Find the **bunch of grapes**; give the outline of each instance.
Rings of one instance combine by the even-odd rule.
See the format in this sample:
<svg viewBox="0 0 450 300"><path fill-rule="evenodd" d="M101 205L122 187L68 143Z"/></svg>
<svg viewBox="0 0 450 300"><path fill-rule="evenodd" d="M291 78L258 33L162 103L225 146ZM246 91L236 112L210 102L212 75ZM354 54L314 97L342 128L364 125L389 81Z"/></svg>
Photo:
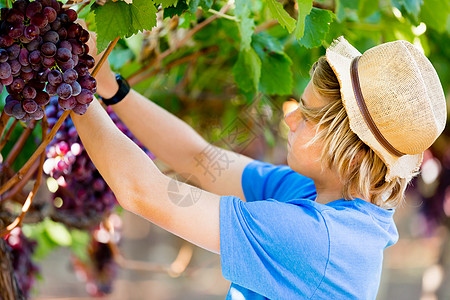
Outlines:
<svg viewBox="0 0 450 300"><path fill-rule="evenodd" d="M91 227L100 221L103 215L111 211L115 205L116 201L115 196L102 177L90 159L81 142L71 119L67 118L61 126L54 139L49 145L46 150L46 154L47 158L44 164L44 172L55 179L58 184L58 189L53 195L54 203L59 213L65 215L75 221L67 225L77 226L81 228ZM49 104L46 108L46 114L48 119L50 129L62 113L58 108L58 98L52 97ZM123 124L112 110L108 110L111 117L118 127L120 129L131 138L142 148L144 147L136 140L128 129ZM149 155L151 154L144 149Z"/></svg>
<svg viewBox="0 0 450 300"><path fill-rule="evenodd" d="M36 246L36 242L28 239L22 232L21 227L16 227L7 235L4 238L9 247L13 250L11 251L12 257L12 264L14 269L14 273L18 283L19 287L23 293L26 299L28 299L29 292L31 289L35 281L35 277L38 272L38 267L31 261L31 257L33 253Z"/></svg>
<svg viewBox="0 0 450 300"><path fill-rule="evenodd" d="M38 120L42 118L44 114L43 107L48 104L50 96L58 95L60 107L64 110L72 110L78 114L84 114L96 91L96 81L89 73L89 69L93 67L95 63L93 57L88 54L89 49L86 43L90 33L74 22L77 18L77 13L71 9L64 9L61 2L54 0L18 0L13 3L13 8L1 8L0 35L0 90L5 85L9 95L6 99L4 110L7 114L25 122L33 119Z"/></svg>

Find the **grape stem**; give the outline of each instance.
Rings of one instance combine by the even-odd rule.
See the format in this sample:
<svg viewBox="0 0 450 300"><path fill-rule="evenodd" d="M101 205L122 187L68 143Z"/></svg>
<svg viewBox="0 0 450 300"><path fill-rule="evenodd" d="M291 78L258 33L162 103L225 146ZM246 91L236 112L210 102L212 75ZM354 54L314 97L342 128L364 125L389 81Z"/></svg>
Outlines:
<svg viewBox="0 0 450 300"><path fill-rule="evenodd" d="M0 195L0 203L3 201L10 199L14 199L17 203L20 200L15 199L17 194L22 191L23 187L25 186L32 176L35 173L39 166L39 160L37 159L23 177L21 181L15 185L9 191L2 195ZM24 203L26 199L20 199L22 200L21 204L23 204Z"/></svg>
<svg viewBox="0 0 450 300"><path fill-rule="evenodd" d="M165 58L186 44L193 35L215 20L219 18L220 16L215 14L204 21L196 25L188 32L184 38L176 43L175 46L166 50L154 60L128 77L127 80L132 86L134 81L134 83L141 81L135 78L139 76L139 75L145 72L154 66L158 64ZM231 6L227 4L220 9L219 14L225 14L229 10Z"/></svg>
<svg viewBox="0 0 450 300"><path fill-rule="evenodd" d="M26 141L33 131L37 122L35 119L28 124L27 128L23 131L21 135L9 153L4 163L8 166L12 166L12 165L19 154L22 150L24 146Z"/></svg>
<svg viewBox="0 0 450 300"><path fill-rule="evenodd" d="M120 38L121 37L117 37L111 42L110 42L107 48L102 56L95 67L92 73L91 74L92 77L95 77L99 71L114 47L117 43Z"/></svg>
<svg viewBox="0 0 450 300"><path fill-rule="evenodd" d="M10 224L4 229L0 231L0 238L11 232L15 228L21 224L24 217L29 209L39 187L42 179L43 173L43 165L45 161L46 156L44 150L40 155L39 166L38 168L36 180L33 187L32 191L30 191L24 204L23 203L21 214ZM42 121L42 140L46 140L48 125L47 120L45 114Z"/></svg>
<svg viewBox="0 0 450 300"><path fill-rule="evenodd" d="M8 122L10 118L3 110L0 116L0 137L2 137L6 128Z"/></svg>
<svg viewBox="0 0 450 300"><path fill-rule="evenodd" d="M0 146L0 151L2 150L8 141L14 129L18 122L17 118L16 120L15 118L13 122L11 125L5 135L1 141Z"/></svg>

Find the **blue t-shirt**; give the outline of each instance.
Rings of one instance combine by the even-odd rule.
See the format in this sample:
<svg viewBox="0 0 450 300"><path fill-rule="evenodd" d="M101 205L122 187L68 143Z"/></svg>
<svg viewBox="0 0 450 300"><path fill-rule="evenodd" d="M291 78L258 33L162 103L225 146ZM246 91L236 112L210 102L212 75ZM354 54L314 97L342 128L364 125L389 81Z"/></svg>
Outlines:
<svg viewBox="0 0 450 300"><path fill-rule="evenodd" d="M254 160L245 167L242 177L242 186L247 203L234 196L222 196L220 202L220 243L222 275L232 283L226 299L375 299L379 287L384 249L398 241L398 234L393 218L394 210L387 210L360 199L349 201L342 199L325 204L315 203L316 191L312 180L297 173L287 166L278 166Z"/></svg>

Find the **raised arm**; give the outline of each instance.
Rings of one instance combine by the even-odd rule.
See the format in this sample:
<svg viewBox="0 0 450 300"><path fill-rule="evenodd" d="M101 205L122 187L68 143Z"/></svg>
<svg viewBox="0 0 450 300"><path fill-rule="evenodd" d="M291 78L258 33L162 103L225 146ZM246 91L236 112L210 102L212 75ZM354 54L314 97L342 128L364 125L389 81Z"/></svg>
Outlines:
<svg viewBox="0 0 450 300"><path fill-rule="evenodd" d="M222 195L235 195L245 201L241 184L242 173L245 167L252 159L243 155L217 148L206 141L191 127L183 121L164 109L133 90L120 102L112 106L120 118L139 140L153 153L177 173L193 175L189 178L196 185L210 192ZM98 86L97 93L104 98L110 98L117 92L118 86L113 73L110 69L109 64L106 62L96 77ZM229 158L228 165L216 176L211 176L211 170L205 170L204 166L207 161L211 161L219 150L222 156ZM91 55L96 53L95 43L90 43Z"/></svg>

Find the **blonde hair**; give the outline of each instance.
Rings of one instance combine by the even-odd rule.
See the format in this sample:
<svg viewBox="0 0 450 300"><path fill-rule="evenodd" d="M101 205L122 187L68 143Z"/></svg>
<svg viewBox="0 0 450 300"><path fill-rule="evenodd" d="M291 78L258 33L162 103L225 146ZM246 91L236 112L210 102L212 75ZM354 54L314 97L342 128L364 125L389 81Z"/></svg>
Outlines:
<svg viewBox="0 0 450 300"><path fill-rule="evenodd" d="M375 152L361 141L356 134L351 131L347 114L341 100L340 85L332 69L324 57L321 57L312 67L310 72L313 89L330 102L322 108L307 108L301 105L299 106L301 111L307 119L315 121L317 133L309 145L320 139L324 144L321 156L322 166L327 167L337 172L341 180L344 184L342 194L346 200L353 200L352 195L360 195L374 204L387 209L397 207L403 199L408 180L403 178L396 177L390 182L385 181L387 167Z"/></svg>

